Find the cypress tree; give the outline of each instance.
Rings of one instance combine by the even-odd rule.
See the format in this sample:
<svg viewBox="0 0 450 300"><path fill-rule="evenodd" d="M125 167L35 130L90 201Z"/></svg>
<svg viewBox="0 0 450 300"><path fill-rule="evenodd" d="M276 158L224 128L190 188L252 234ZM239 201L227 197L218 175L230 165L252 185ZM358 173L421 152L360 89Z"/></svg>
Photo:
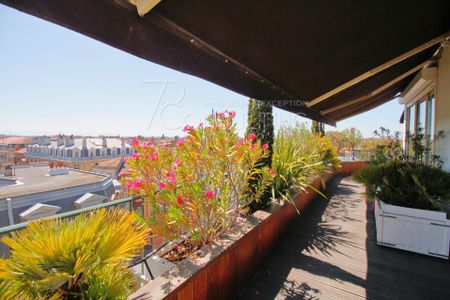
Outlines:
<svg viewBox="0 0 450 300"><path fill-rule="evenodd" d="M268 144L269 153L269 157L265 159L264 164L271 167L273 145L274 141L273 109L269 103L263 101L259 101L254 99L249 99L248 110L248 119L247 134L254 133L261 142L263 144Z"/></svg>
<svg viewBox="0 0 450 300"><path fill-rule="evenodd" d="M256 135L257 139L261 140L261 144L268 144L269 156L262 161L263 165L271 167L272 161L272 155L274 139L273 110L272 106L269 103L253 99L249 99L248 110L248 118L247 135L251 133ZM250 209L254 211L267 206L271 198L271 190L269 187L263 194L259 203L254 202L249 205ZM256 178L253 183L255 183L260 179Z"/></svg>

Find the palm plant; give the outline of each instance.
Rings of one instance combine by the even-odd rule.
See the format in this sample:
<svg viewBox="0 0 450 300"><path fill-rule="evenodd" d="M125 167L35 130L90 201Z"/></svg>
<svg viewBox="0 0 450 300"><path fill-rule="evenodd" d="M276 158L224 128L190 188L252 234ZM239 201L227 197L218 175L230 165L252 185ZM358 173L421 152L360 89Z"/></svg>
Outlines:
<svg viewBox="0 0 450 300"><path fill-rule="evenodd" d="M140 254L145 244L149 231L147 227L138 220L134 214L119 209L109 210L99 210L78 216L71 220L49 219L31 223L28 227L18 232L12 233L11 237L3 237L2 242L11 248L11 257L7 259L0 259L0 299L124 299L130 291L133 278L126 264L134 257Z"/></svg>

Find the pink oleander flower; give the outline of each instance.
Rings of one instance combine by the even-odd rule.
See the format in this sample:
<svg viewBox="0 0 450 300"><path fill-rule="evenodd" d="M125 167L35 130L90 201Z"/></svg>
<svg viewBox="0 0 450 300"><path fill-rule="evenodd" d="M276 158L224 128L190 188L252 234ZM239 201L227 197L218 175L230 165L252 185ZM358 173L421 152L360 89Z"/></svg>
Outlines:
<svg viewBox="0 0 450 300"><path fill-rule="evenodd" d="M141 147L145 150L146 150L152 145L147 142Z"/></svg>
<svg viewBox="0 0 450 300"><path fill-rule="evenodd" d="M175 174L170 172L167 172L166 175L167 178L175 178Z"/></svg>
<svg viewBox="0 0 450 300"><path fill-rule="evenodd" d="M251 140L255 140L256 139L256 135L254 133L250 133L248 136L249 139Z"/></svg>
<svg viewBox="0 0 450 300"><path fill-rule="evenodd" d="M215 114L219 117L224 116L224 112L218 112Z"/></svg>
<svg viewBox="0 0 450 300"><path fill-rule="evenodd" d="M127 190L129 191L134 190L136 193L139 192L139 189L142 184L142 181L138 180L134 180L136 181L127 182L126 187Z"/></svg>
<svg viewBox="0 0 450 300"><path fill-rule="evenodd" d="M154 152L150 155L150 159L151 161L155 161L157 160L159 155L158 156L158 152Z"/></svg>
<svg viewBox="0 0 450 300"><path fill-rule="evenodd" d="M124 157L123 159L125 164L130 158L131 157L129 157Z"/></svg>
<svg viewBox="0 0 450 300"><path fill-rule="evenodd" d="M203 128L203 124L204 125L201 121L198 126L199 128Z"/></svg>
<svg viewBox="0 0 450 300"><path fill-rule="evenodd" d="M184 132L188 132L194 129L194 127L190 125L186 125L183 129Z"/></svg>
<svg viewBox="0 0 450 300"><path fill-rule="evenodd" d="M266 144L263 144L261 148L263 149L261 150L267 150L269 146L268 146L267 142Z"/></svg>
<svg viewBox="0 0 450 300"><path fill-rule="evenodd" d="M180 195L177 196L177 201L180 206L183 202L183 197Z"/></svg>
<svg viewBox="0 0 450 300"><path fill-rule="evenodd" d="M140 153L133 153L131 157L131 158L135 159L139 159L140 155Z"/></svg>
<svg viewBox="0 0 450 300"><path fill-rule="evenodd" d="M175 163L177 167L181 166L181 164L182 164L180 159L178 158L176 158L175 161Z"/></svg>
<svg viewBox="0 0 450 300"><path fill-rule="evenodd" d="M233 111L229 111L228 113L230 118L235 118L236 114L237 113Z"/></svg>
<svg viewBox="0 0 450 300"><path fill-rule="evenodd" d="M220 125L216 125L215 128L218 132L220 129Z"/></svg>
<svg viewBox="0 0 450 300"><path fill-rule="evenodd" d="M184 145L185 142L184 139L180 139L182 140L178 140L176 143L177 147L178 146Z"/></svg>
<svg viewBox="0 0 450 300"><path fill-rule="evenodd" d="M246 141L245 139L239 139L238 143L236 144L239 146L243 145L247 142Z"/></svg>
<svg viewBox="0 0 450 300"><path fill-rule="evenodd" d="M137 138L133 138L131 142L131 146L134 148L138 147L139 145L139 140Z"/></svg>
<svg viewBox="0 0 450 300"><path fill-rule="evenodd" d="M213 191L209 190L205 192L205 196L209 199L213 199L215 195Z"/></svg>
<svg viewBox="0 0 450 300"><path fill-rule="evenodd" d="M161 181L159 184L159 188L161 189L165 189L167 186L167 184Z"/></svg>

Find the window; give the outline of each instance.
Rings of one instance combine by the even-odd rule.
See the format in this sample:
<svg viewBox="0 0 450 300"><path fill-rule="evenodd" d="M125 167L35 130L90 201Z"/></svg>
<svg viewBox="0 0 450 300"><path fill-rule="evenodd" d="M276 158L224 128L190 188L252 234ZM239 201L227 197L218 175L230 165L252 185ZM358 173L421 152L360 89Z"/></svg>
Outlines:
<svg viewBox="0 0 450 300"><path fill-rule="evenodd" d="M416 131L420 131L421 128L423 134L424 132L425 134L426 118L426 108L427 100L425 99L418 104L417 108L416 127Z"/></svg>
<svg viewBox="0 0 450 300"><path fill-rule="evenodd" d="M410 146L410 135L414 134L415 124L415 104L407 108L407 123L406 142L405 148L406 150L406 154L409 155L412 151L412 150Z"/></svg>
<svg viewBox="0 0 450 300"><path fill-rule="evenodd" d="M420 130L425 135L424 140L425 145L429 152L425 154L427 160L434 152L434 145L433 141L434 133L434 108L435 96L432 94L427 94L424 98L408 107L407 108L407 117L406 132L405 147L407 155L413 155L412 151L412 146L410 142L411 135L413 135Z"/></svg>
<svg viewBox="0 0 450 300"><path fill-rule="evenodd" d="M425 128L426 141L426 145L429 150L430 150L430 154L434 154L434 134L435 136L434 129L434 109L435 97L432 93L429 98L427 102L427 116L426 120L427 124Z"/></svg>

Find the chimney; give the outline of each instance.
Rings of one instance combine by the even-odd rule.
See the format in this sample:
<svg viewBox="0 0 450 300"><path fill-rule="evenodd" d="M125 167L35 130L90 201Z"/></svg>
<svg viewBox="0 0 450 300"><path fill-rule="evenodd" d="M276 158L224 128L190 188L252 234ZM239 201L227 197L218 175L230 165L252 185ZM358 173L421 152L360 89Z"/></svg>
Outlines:
<svg viewBox="0 0 450 300"><path fill-rule="evenodd" d="M83 138L82 145L83 150L87 150L87 143L86 138Z"/></svg>
<svg viewBox="0 0 450 300"><path fill-rule="evenodd" d="M102 146L103 148L107 148L107 141L106 137L103 137L102 140Z"/></svg>
<svg viewBox="0 0 450 300"><path fill-rule="evenodd" d="M74 145L74 141L73 136L65 136L64 139L64 143L66 147L69 147Z"/></svg>
<svg viewBox="0 0 450 300"><path fill-rule="evenodd" d="M41 137L41 141L43 146L47 146L51 144L51 142L50 137L46 136L42 136L44 137Z"/></svg>
<svg viewBox="0 0 450 300"><path fill-rule="evenodd" d="M64 145L64 137L61 135L59 135L57 139L57 146L61 146Z"/></svg>

